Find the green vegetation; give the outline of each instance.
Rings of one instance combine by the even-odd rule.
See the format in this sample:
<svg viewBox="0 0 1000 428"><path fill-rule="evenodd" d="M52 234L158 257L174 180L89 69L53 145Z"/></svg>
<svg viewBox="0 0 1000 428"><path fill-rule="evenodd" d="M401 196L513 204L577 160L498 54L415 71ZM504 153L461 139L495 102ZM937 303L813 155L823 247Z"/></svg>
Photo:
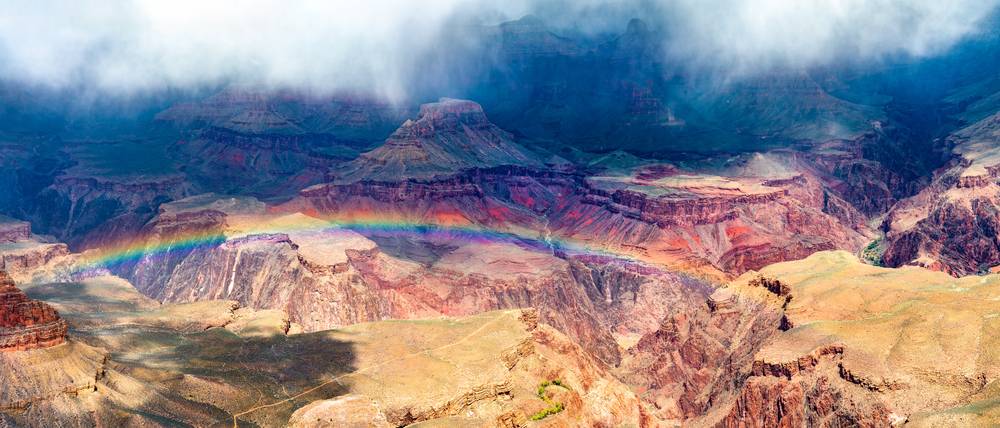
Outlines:
<svg viewBox="0 0 1000 428"><path fill-rule="evenodd" d="M541 420L545 418L550 415L556 414L564 410L564 403L556 403L555 404L538 412L531 417L532 420Z"/></svg>
<svg viewBox="0 0 1000 428"><path fill-rule="evenodd" d="M866 263L876 266L884 267L882 260L884 249L882 245L883 241L883 237L879 237L868 244L861 252L861 259Z"/></svg>
<svg viewBox="0 0 1000 428"><path fill-rule="evenodd" d="M550 386L558 386L569 390L569 388L563 384L561 380L557 379L550 381L543 381L539 386L537 392L538 397L550 406L543 409L533 415L531 419L536 421L541 420L549 416L562 412L565 408L564 404L560 402L555 402L546 395L546 388Z"/></svg>

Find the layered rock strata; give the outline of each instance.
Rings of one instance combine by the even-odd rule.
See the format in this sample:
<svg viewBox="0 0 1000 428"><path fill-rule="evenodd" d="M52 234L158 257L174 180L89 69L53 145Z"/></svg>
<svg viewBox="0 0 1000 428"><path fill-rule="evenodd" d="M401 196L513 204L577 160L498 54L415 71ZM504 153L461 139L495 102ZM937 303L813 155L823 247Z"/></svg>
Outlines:
<svg viewBox="0 0 1000 428"><path fill-rule="evenodd" d="M65 342L67 337L68 325L59 315L57 311L46 303L29 299L23 292L16 287L14 282L5 271L0 270L0 351L6 352L13 351L21 351L55 346Z"/></svg>
<svg viewBox="0 0 1000 428"><path fill-rule="evenodd" d="M901 202L890 211L881 225L886 238L881 244L882 250L881 263L890 266L916 265L946 272L956 276L986 272L1000 264L1000 241L997 234L1000 229L1000 148L1000 112L956 132L948 137L948 145L953 147L953 160L936 173L932 183L918 194Z"/></svg>

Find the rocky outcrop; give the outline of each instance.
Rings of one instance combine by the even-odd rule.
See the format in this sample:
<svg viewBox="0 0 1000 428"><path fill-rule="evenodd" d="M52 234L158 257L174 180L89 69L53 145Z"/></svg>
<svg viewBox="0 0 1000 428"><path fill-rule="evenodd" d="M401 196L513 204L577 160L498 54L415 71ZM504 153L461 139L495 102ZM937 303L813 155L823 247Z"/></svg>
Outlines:
<svg viewBox="0 0 1000 428"><path fill-rule="evenodd" d="M155 215L157 207L162 203L187 196L191 190L191 185L180 175L140 177L104 177L92 175L83 171L72 171L64 175L57 177L52 185L41 191L37 197L37 207L31 218L33 227L41 233L52 235L69 244L71 248L93 248L106 245L113 245L128 237L132 236L150 219Z"/></svg>
<svg viewBox="0 0 1000 428"><path fill-rule="evenodd" d="M12 243L27 240L31 238L31 228L29 222L16 220L0 215L0 243Z"/></svg>
<svg viewBox="0 0 1000 428"><path fill-rule="evenodd" d="M617 189L620 178L592 180L570 171L543 171L533 168L502 166L490 168L470 169L436 179L388 181L363 181L324 184L303 190L298 199L282 207L286 210L344 217L365 216L376 210L381 216L417 222L470 223L500 230L534 230L572 241L591 242L640 258L695 273L722 276L764 266L773 262L801 258L817 251L842 248L859 249L868 230L859 214L823 188L815 179L799 176L785 180L731 181L729 185L755 188L748 192L718 189L710 176L698 187L685 187L684 180L676 187L661 184L651 190ZM635 186L653 187L640 180ZM835 202L840 210L826 209Z"/></svg>
<svg viewBox="0 0 1000 428"><path fill-rule="evenodd" d="M712 293L705 306L686 313L676 313L665 319L659 330L644 337L630 350L622 371L627 382L646 391L643 398L655 406L657 416L667 420L686 421L697 426L735 427L808 426L885 426L893 420L887 405L871 394L887 389L872 386L868 379L860 379L845 366L855 363L845 361L845 343L828 342L812 346L806 338L790 341L791 349L773 343L798 330L791 330L802 320L790 321L789 305L798 300L791 284L769 275L749 274Z"/></svg>
<svg viewBox="0 0 1000 428"><path fill-rule="evenodd" d="M0 244L0 266L4 266L10 276L19 280L31 280L37 276L53 279L64 276L66 272L47 271L50 264L61 260L70 254L66 245L61 243L46 243L34 241L24 241L11 245Z"/></svg>
<svg viewBox="0 0 1000 428"><path fill-rule="evenodd" d="M1000 114L995 114L954 133L948 137L948 145L954 147L952 161L937 172L931 184L916 195L899 203L886 217L882 225L885 237L881 262L887 266L918 265L944 271L957 276L986 272L1000 263L1000 241L997 237L1000 226L1000 185L997 180L1000 173L1000 151L996 149L1000 136Z"/></svg>
<svg viewBox="0 0 1000 428"><path fill-rule="evenodd" d="M406 122L389 137L380 147L362 154L355 160L339 168L336 174L337 181L348 183L363 180L382 182L389 181L397 182L409 179L429 179L439 176L451 176L466 169L494 167L504 165L541 166L535 155L529 152L514 141L513 136L490 122L479 105L471 101L448 99L441 99L438 103L422 104L418 118Z"/></svg>
<svg viewBox="0 0 1000 428"><path fill-rule="evenodd" d="M681 225L694 225L720 223L731 220L738 216L737 210L748 206L768 204L787 196L783 189L775 189L769 193L723 197L708 196L701 198L652 198L640 192L624 190L616 190L610 193L595 189L584 198L584 202L602 206L613 212L619 212L629 217L662 227Z"/></svg>
<svg viewBox="0 0 1000 428"><path fill-rule="evenodd" d="M323 147L337 147L336 140L328 136L305 134L246 134L223 128L207 128L193 133L175 143L172 148L187 159L186 171L190 180L206 191L235 194L248 194L273 197L293 194L299 189L323 181L329 168L346 159L323 153Z"/></svg>
<svg viewBox="0 0 1000 428"><path fill-rule="evenodd" d="M547 404L537 396L539 383L557 379L561 385L553 394L564 406L563 411L546 417L544 422L557 426L646 426L652 422L644 412L639 400L581 348L556 330L537 322L537 314L532 310L487 313L470 318L446 319L456 334L447 338L445 343L414 355L399 363L419 364L435 373L400 373L394 378L384 377L397 365L390 361L385 372L380 370L357 379L350 395L314 402L299 409L290 417L290 426L348 426L355 424L382 427L409 425L420 422L450 426L522 426ZM437 321L424 320L417 323L402 321L394 327L395 334L408 337L416 332L433 342L441 342L426 333L442 328ZM482 325L483 321L489 321L490 340L483 340L481 335L465 336L467 325ZM365 335L386 328L380 323L350 328ZM442 363L420 364L439 355ZM419 375L423 381L411 385L406 381ZM473 363L478 369L466 373L462 368ZM389 347L413 346L390 341Z"/></svg>
<svg viewBox="0 0 1000 428"><path fill-rule="evenodd" d="M771 361L760 359L754 361L752 371L752 376L760 376L783 377L787 379L792 378L800 373L812 370L824 359L839 360L842 356L844 352L844 346L841 344L827 344L819 347L790 361Z"/></svg>
<svg viewBox="0 0 1000 428"><path fill-rule="evenodd" d="M233 86L200 101L176 104L156 115L157 123L168 124L181 134L171 148L185 160L185 173L202 191L275 197L292 195L301 188L324 181L327 172L332 166L353 158L362 150L385 138L405 116L405 109L374 98L344 94L320 95L288 90L263 91Z"/></svg>
<svg viewBox="0 0 1000 428"><path fill-rule="evenodd" d="M68 326L55 309L43 302L30 300L23 292L16 287L14 282L5 271L0 270L0 352L20 351L50 347L63 343L67 336Z"/></svg>
<svg viewBox="0 0 1000 428"><path fill-rule="evenodd" d="M70 254L66 244L46 242L44 238L32 235L30 223L11 219L0 216L0 269L4 269L9 276L20 281L30 281L38 277L53 280L59 277L65 277L66 272L56 272L49 264L65 258Z"/></svg>
<svg viewBox="0 0 1000 428"><path fill-rule="evenodd" d="M723 420L714 425L719 428L830 426L828 427L883 427L891 425L894 421L890 411L880 402L864 395L839 378L821 374L813 374L786 379L771 377L751 377L744 385L737 400Z"/></svg>
<svg viewBox="0 0 1000 428"><path fill-rule="evenodd" d="M627 383L645 391L642 398L655 406L657 417L668 420L684 420L704 415L726 397L738 393L744 378L752 371L755 355L771 337L779 332L782 325L781 298L757 300L742 297L724 288L714 292L702 306L672 311L663 321L658 330L644 336L629 352L621 370Z"/></svg>
<svg viewBox="0 0 1000 428"><path fill-rule="evenodd" d="M685 421L695 426L741 427L790 426L887 426L905 421L937 421L979 426L995 424L995 416L974 410L997 395L987 386L995 380L993 363L979 357L997 341L980 327L993 323L997 290L993 276L956 278L924 269L889 269L867 265L845 252L821 252L799 261L770 265L759 273L745 274L713 293L708 302L710 325L718 324L731 309L743 317L771 314L768 322L753 329L767 337L747 341L743 328L727 328L724 336L752 351L716 354L711 358L690 358L675 338L695 338L696 323L667 322L657 333L648 335L631 351L624 368L673 367L647 379L640 368L630 381L655 379L645 397L662 413L672 401L662 398L669 392L684 398L683 392L697 385L682 364L710 364L721 373L737 373L718 387L695 395L707 401ZM935 339L942 331L964 331L945 340ZM643 361L657 361L659 365L635 365ZM946 355L963 355L969 358L951 359ZM695 349L714 349L703 344Z"/></svg>

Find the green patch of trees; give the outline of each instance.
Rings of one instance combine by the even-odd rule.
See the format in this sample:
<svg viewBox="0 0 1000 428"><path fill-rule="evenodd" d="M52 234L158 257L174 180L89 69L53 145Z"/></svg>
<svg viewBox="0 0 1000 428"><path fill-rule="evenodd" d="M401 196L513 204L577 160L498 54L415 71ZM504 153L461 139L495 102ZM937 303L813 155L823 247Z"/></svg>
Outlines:
<svg viewBox="0 0 1000 428"><path fill-rule="evenodd" d="M549 416L562 412L565 408L564 404L560 402L556 402L546 395L546 388L553 386L561 387L570 390L558 378L550 381L544 381L540 383L537 392L538 397L544 401L549 406L532 415L531 419L536 421L541 420Z"/></svg>
<svg viewBox="0 0 1000 428"><path fill-rule="evenodd" d="M883 257L884 249L882 246L883 238L879 237L868 244L861 252L861 259L867 263L876 266L883 266L882 257Z"/></svg>

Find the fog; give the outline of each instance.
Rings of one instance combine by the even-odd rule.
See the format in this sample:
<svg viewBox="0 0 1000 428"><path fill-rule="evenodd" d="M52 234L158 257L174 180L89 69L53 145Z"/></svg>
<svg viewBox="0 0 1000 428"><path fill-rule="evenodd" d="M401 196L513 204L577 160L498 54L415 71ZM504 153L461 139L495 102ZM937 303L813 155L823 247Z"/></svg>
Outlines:
<svg viewBox="0 0 1000 428"><path fill-rule="evenodd" d="M555 32L603 34L624 30L628 18L638 16L652 23L666 39L664 55L677 62L713 69L731 76L754 74L777 68L805 68L839 62L879 61L888 57L933 55L981 32L1000 0L710 0L562 1L517 0L498 2L476 0L258 1L161 1L125 0L94 2L66 0L18 1L0 2L0 80L57 88L82 87L116 95L233 82L243 84L327 91L346 90L372 91L393 99L405 98L410 85L420 78L419 60L443 45L452 45L458 28L489 26L530 14L541 16Z"/></svg>
<svg viewBox="0 0 1000 428"><path fill-rule="evenodd" d="M906 56L923 57L940 53L964 38L978 36L981 32L997 30L986 28L988 17L1000 3L994 0L812 0L806 1L784 0L680 0L673 3L669 20L681 31L675 31L670 48L677 56L707 67L720 68L733 75L753 73L774 68L804 68L840 62L880 61L890 57Z"/></svg>

